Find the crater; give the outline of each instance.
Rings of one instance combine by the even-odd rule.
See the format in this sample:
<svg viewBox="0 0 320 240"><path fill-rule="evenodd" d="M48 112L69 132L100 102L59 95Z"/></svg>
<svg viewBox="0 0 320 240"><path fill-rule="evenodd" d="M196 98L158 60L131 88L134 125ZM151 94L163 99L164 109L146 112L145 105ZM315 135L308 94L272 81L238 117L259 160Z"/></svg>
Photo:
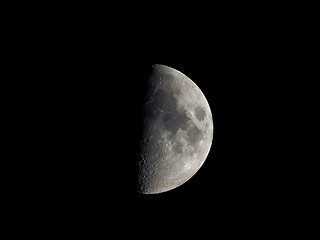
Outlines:
<svg viewBox="0 0 320 240"><path fill-rule="evenodd" d="M205 117L206 114L202 107L198 106L195 108L195 114L196 118L200 121L203 121Z"/></svg>

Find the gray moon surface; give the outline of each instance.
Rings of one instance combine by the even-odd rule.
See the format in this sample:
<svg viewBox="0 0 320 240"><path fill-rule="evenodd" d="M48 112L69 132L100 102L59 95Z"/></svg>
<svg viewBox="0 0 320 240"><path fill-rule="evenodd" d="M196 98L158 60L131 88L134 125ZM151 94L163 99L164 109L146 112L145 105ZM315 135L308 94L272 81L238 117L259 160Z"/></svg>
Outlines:
<svg viewBox="0 0 320 240"><path fill-rule="evenodd" d="M211 111L208 103L204 95L198 86L189 78L179 71L167 66L157 64L152 66L148 81L147 97L143 109L143 128L142 139L140 145L140 149L138 173L138 192L144 194L156 194L169 191L178 187L190 179L201 167L205 161L209 153L212 143L214 129Z"/></svg>

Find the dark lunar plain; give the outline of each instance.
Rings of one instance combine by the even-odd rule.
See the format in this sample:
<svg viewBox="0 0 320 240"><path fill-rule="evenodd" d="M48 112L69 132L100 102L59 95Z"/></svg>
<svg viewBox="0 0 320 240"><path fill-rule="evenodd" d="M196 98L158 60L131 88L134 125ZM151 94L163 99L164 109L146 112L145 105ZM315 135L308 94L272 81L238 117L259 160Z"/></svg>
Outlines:
<svg viewBox="0 0 320 240"><path fill-rule="evenodd" d="M278 101L286 89L285 74L280 70L286 67L283 59L291 53L282 37L275 40L274 36L281 36L282 32L276 28L271 30L267 27L270 23L227 17L222 14L209 21L193 25L191 21L187 23L183 21L173 25L161 23L153 27L120 23L116 26L108 22L108 26L89 25L69 26L64 22L58 30L49 30L47 39L41 32L42 40L35 44L39 52L30 54L36 58L36 73L34 78L39 79L33 86L37 94L34 100L38 117L34 123L41 132L34 135L39 143L37 147L39 159L31 167L36 174L24 198L29 198L45 217L51 216L58 221L72 222L91 221L102 227L110 221L125 233L128 225L138 225L134 231L138 233L158 227L165 229L175 229L176 223L184 228L177 228L185 233L197 223L199 228L205 222L216 228L228 230L228 226L242 226L259 227L259 220L287 217L291 214L286 194L290 189L289 180L283 174L287 166L286 154L282 151L278 154L277 149L283 150L282 127L287 124L279 117L287 105L278 105ZM189 77L202 91L210 105L214 127L213 142L208 156L200 170L188 181L179 187L164 193L152 195L136 194L136 162L141 131L141 108L146 90L146 82L152 64L161 64L174 68Z"/></svg>

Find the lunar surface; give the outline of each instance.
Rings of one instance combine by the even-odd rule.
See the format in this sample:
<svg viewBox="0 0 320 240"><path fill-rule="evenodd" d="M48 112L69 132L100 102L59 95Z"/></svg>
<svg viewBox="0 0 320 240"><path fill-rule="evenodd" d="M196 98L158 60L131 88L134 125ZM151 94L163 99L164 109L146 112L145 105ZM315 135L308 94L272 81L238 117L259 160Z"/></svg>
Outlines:
<svg viewBox="0 0 320 240"><path fill-rule="evenodd" d="M143 130L140 151L138 172L138 192L144 194L155 194L165 192L173 189L181 185L187 181L200 169L207 157L211 147L213 135L213 124L211 111L208 103L204 95L196 84L189 78L182 73L170 67L156 64L152 66L152 70L149 77L148 84L148 89L143 111Z"/></svg>

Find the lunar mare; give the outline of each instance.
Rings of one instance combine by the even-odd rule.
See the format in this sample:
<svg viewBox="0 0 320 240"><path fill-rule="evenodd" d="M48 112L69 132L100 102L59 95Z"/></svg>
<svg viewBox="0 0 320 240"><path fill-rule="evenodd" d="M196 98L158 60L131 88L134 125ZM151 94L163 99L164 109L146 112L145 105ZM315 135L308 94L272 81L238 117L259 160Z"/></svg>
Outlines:
<svg viewBox="0 0 320 240"><path fill-rule="evenodd" d="M203 164L209 153L212 142L213 134L213 124L211 111L208 103L204 95L196 84L189 78L182 73L174 69L167 66L156 64L153 67L149 77L147 97L143 110L144 114L143 123L143 129L139 162L138 185L138 192L145 194L154 194L169 191L179 186L189 180L200 168Z"/></svg>

